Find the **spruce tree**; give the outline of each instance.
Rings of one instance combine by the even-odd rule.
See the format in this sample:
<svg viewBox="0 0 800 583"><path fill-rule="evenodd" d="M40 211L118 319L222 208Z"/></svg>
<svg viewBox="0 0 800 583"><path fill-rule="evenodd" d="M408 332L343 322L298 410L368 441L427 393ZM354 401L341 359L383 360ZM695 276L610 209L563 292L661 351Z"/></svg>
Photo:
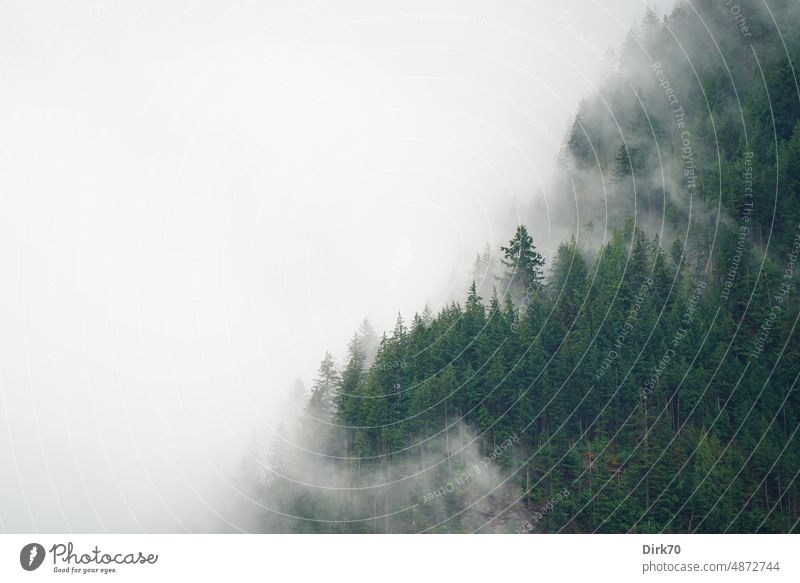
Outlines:
<svg viewBox="0 0 800 583"><path fill-rule="evenodd" d="M532 239L524 225L518 225L515 234L507 246L500 247L503 254L501 261L505 267L506 271L502 280L504 287L504 292L510 292L513 298L519 302L528 301L533 294L542 286L544 277L543 273L544 259L536 249Z"/></svg>

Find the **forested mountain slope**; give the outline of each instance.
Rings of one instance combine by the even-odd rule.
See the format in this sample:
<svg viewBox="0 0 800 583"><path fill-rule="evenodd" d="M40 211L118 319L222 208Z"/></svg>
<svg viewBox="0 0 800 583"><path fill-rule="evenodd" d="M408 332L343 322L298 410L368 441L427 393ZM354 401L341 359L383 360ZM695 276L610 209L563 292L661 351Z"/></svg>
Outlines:
<svg viewBox="0 0 800 583"><path fill-rule="evenodd" d="M649 12L619 52L620 73L582 104L566 140L560 189L573 209L578 195L573 240L565 241L547 264L535 248L536 235L521 225L507 246L478 258L474 283L461 303L399 319L394 329L377 340L367 327L355 335L339 367L331 355L325 356L302 417L274 439L268 459L248 465L249 510L257 530L299 532L789 532L797 529L800 507L798 311L796 264L800 244L800 97L793 63L800 63L800 11L795 1L740 1L741 14L736 16L725 2L706 0L680 4L664 19Z"/></svg>

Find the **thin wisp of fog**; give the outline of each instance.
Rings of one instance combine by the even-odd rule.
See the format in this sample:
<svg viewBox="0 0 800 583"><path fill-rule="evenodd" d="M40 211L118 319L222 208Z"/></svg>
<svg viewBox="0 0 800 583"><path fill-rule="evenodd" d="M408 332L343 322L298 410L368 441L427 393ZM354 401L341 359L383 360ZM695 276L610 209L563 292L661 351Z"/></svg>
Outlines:
<svg viewBox="0 0 800 583"><path fill-rule="evenodd" d="M427 304L434 314L452 301L463 301L477 253L487 244L499 249L524 222L546 259L579 226L575 201L552 200L559 155L582 96L620 67L609 47L619 46L646 6L641 0L599 4L588 0L473 2L191 2L144 5L136 2L84 0L67 4L13 2L0 9L0 256L5 276L0 298L0 320L5 324L0 353L0 530L11 532L126 532L241 531L252 527L231 509L242 496L241 471L299 411L296 379L308 387L326 350L341 360L351 336L367 317L378 335L393 328L399 312L407 321ZM661 15L672 2L647 2Z"/></svg>

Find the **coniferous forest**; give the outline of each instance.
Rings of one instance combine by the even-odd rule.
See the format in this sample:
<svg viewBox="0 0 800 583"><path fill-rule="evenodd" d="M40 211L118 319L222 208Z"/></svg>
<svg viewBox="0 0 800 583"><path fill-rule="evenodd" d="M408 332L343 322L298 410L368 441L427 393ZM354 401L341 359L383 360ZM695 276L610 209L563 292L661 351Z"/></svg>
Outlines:
<svg viewBox="0 0 800 583"><path fill-rule="evenodd" d="M260 461L245 464L243 481L250 503L246 509L256 531L310 533L481 532L530 533L787 533L800 529L800 421L797 262L800 251L800 91L795 64L800 62L800 7L795 0L740 1L737 15L725 1L696 0L679 3L666 15L647 10L618 52L618 69L597 92L584 99L564 140L556 191L564 193L563 214L572 218L571 235L547 257L536 243L539 233L523 219L504 245L479 252L469 286L458 300L436 310L421 306L417 314L399 314L393 330L375 331L367 321L352 337L347 354L325 354L297 419L287 419Z"/></svg>

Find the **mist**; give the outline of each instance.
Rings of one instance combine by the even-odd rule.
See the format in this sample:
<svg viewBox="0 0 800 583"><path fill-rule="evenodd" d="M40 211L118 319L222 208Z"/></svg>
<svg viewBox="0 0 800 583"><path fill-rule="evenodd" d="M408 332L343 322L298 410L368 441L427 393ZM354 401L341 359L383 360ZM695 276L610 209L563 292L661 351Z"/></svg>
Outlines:
<svg viewBox="0 0 800 583"><path fill-rule="evenodd" d="M341 356L352 334L367 316L378 332L391 328L399 312L410 317L427 303L434 311L464 295L477 252L506 243L517 223L527 224L546 257L574 230L575 215L550 209L575 208L575 201L558 200L559 155L582 98L621 68L605 49L619 45L646 5L635 0L604 6L594 2L354 2L317 3L195 2L144 7L134 2L87 0L69 4L12 2L0 9L0 206L0 262L5 274L0 303L4 331L0 353L0 528L6 532L160 532L247 531L254 526L230 510L230 499L248 496L239 479L243 460L253 458L299 410L291 391L295 378L309 383L325 350ZM648 3L661 15L671 2Z"/></svg>

